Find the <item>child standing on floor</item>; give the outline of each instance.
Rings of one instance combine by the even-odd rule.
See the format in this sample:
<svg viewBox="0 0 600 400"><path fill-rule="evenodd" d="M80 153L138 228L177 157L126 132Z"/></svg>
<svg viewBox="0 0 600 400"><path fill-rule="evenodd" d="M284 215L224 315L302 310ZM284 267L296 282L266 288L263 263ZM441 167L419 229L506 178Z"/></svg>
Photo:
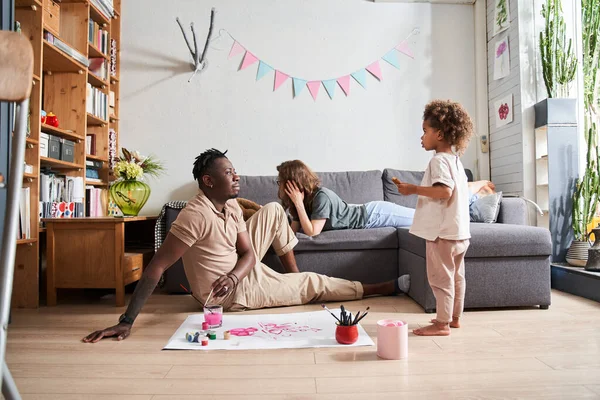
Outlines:
<svg viewBox="0 0 600 400"><path fill-rule="evenodd" d="M470 234L469 195L466 173L459 157L466 149L473 132L472 122L466 110L456 102L435 100L426 105L423 117L423 135L421 139L422 147L427 151L436 151L427 168L420 186L404 183L394 178L399 192L404 195L416 194L419 196L410 233L426 240L426 259L428 280L436 299L437 315L430 326L412 331L417 335L426 336L445 336L450 334L450 327L460 328L459 320L464 309L465 275L464 257L469 245Z"/></svg>

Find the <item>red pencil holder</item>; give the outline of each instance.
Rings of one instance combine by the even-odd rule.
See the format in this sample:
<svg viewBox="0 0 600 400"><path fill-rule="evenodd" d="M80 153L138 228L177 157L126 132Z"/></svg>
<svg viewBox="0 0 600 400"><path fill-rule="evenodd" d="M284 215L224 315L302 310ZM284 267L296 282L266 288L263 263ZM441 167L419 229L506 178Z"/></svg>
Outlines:
<svg viewBox="0 0 600 400"><path fill-rule="evenodd" d="M346 326L338 325L336 328L335 336L338 343L343 344L351 344L355 343L358 339L359 335L357 325Z"/></svg>

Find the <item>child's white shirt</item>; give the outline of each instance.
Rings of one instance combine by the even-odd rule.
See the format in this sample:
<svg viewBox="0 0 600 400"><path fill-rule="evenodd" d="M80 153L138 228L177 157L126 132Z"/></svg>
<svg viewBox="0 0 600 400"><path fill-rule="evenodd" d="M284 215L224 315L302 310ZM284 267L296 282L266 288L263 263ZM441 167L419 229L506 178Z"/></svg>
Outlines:
<svg viewBox="0 0 600 400"><path fill-rule="evenodd" d="M433 242L438 238L449 240L461 240L470 239L469 193L466 174L463 166L458 156L447 153L436 153L430 162L425 172L421 186L432 186L437 183L443 184L452 190L452 195L448 200L430 198L425 196L418 196L417 204L413 223L409 233Z"/></svg>

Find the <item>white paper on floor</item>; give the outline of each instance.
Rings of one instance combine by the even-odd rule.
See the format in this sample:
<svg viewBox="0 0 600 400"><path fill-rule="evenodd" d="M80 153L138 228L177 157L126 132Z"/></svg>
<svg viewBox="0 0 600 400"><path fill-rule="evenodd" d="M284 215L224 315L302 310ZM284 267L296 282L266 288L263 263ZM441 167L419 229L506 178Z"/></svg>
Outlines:
<svg viewBox="0 0 600 400"><path fill-rule="evenodd" d="M336 321L326 310L321 311L286 314L263 314L245 315L223 314L223 327L212 330L216 332L217 339L208 341L208 346L204 346L200 343L189 343L185 337L186 333L200 331L204 318L203 314L196 314L188 316L163 349L198 350L243 350L266 349L301 348L368 346L375 344L359 323L358 328L359 338L353 345L341 345L335 340ZM230 340L224 340L223 334L227 330L231 331ZM334 314L339 316L339 310L331 310Z"/></svg>

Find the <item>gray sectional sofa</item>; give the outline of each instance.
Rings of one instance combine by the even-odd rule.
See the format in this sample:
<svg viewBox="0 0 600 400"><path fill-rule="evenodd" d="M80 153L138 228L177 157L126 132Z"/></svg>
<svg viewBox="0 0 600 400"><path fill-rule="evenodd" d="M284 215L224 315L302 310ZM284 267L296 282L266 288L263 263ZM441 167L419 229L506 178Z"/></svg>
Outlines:
<svg viewBox="0 0 600 400"><path fill-rule="evenodd" d="M529 306L539 306L546 309L550 304L550 268L551 240L549 230L526 225L527 217L526 201L516 198L503 198L496 224L471 223L471 244L466 255L466 288L465 308L483 308ZM294 249L299 269L369 283L393 279L407 273L411 275L411 287L409 295L428 312L435 312L435 299L427 282L425 256L425 241L410 234L407 229L379 228L358 230L328 231L312 238L298 233L299 243ZM384 200L415 208L417 196L401 196L390 179L394 176L409 183L419 184L424 172L401 171L386 169L382 171L368 171L319 173L323 185L333 190L349 203L358 204L376 200ZM241 196L263 205L277 200L276 176L241 176ZM189 287L180 261L166 272L164 284L167 291L174 293L182 292L180 284ZM280 273L283 269L274 252L269 252L262 261ZM168 208L166 214L167 230L178 215L179 210Z"/></svg>

